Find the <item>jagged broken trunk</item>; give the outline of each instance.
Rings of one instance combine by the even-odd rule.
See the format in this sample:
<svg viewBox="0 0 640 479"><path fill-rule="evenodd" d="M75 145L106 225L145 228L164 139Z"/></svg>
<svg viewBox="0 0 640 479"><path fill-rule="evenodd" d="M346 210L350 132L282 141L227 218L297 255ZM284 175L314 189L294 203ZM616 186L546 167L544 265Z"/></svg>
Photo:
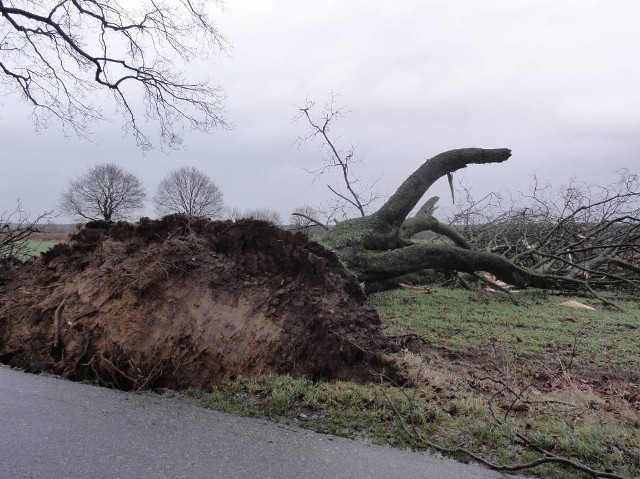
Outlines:
<svg viewBox="0 0 640 479"><path fill-rule="evenodd" d="M538 274L519 267L500 255L471 250L463 237L452 228L439 222L431 215L436 198L428 200L414 217L408 218L409 214L436 180L471 164L504 163L512 154L507 148L494 149L465 148L444 152L428 160L406 179L398 189L380 209L371 215L341 222L317 241L336 254L350 271L366 284L376 283L426 269L446 269L469 272L485 271L493 274L502 281L519 286L557 287L563 282L562 278L556 278ZM434 231L451 239L454 244L448 245L427 244L415 242L410 239L415 233L428 230Z"/></svg>

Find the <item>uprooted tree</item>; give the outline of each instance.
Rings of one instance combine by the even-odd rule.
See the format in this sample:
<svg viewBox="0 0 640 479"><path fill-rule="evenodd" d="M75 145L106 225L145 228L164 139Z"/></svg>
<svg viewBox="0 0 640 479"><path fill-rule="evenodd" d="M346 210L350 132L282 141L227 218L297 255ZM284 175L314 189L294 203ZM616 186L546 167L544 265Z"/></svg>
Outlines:
<svg viewBox="0 0 640 479"><path fill-rule="evenodd" d="M478 251L473 251L461 244L454 246L417 243L410 239L416 232L445 227L426 211L432 204L431 199L413 218L406 218L435 181L470 164L502 163L512 155L510 149L491 149L467 148L448 151L428 160L403 182L396 192L373 214L340 222L319 240L321 244L335 252L347 267L364 283L381 281L429 268L445 268L471 272L488 270L504 281L514 284L548 286L550 279L520 268L499 255Z"/></svg>
<svg viewBox="0 0 640 479"><path fill-rule="evenodd" d="M489 272L504 282L521 287L588 289L593 285L609 285L620 283L633 288L640 287L638 259L640 232L640 221L636 211L623 211L621 215L609 215L597 222L580 221L581 215L598 207L608 211L625 198L638 198L637 184L626 180L626 190L588 204L582 204L550 225L551 215L538 224L532 217L530 227L546 228L546 234L541 234L534 246L524 241L528 248L518 254L505 255L485 249L475 251L459 229L439 222L432 214L437 197L429 199L413 217L407 217L435 181L471 164L503 163L512 155L509 149L464 148L444 152L428 160L409 176L392 196L373 214L344 221L338 224L318 240L322 245L335 252L345 265L365 284L381 282L425 269L446 269L472 273ZM453 244L415 242L410 237L421 231L432 231L450 239ZM593 244L606 231L610 241ZM554 253L547 253L545 247L555 246ZM559 236L565 238L561 246L557 245ZM585 259L585 252L589 252L589 260Z"/></svg>
<svg viewBox="0 0 640 479"><path fill-rule="evenodd" d="M617 183L606 187L582 185L574 181L553 198L545 197L545 190L535 182L532 193L522 195L525 201L507 208L502 200L498 209L491 211L483 201L473 202L468 192L462 203L458 202L459 211L450 222L441 222L433 215L439 197L429 198L413 217L407 217L437 179L447 176L453 197L453 173L472 164L502 163L512 155L509 149L464 148L441 153L421 165L375 213L366 214L376 196L369 187L358 190L360 178L354 175L354 147L342 150L331 135L334 121L344 116L343 109L335 106L335 95L318 115L312 113L316 103L308 101L298 109L298 117L306 120L311 131L299 141L319 139L326 155L320 169L312 172L316 180L329 170L337 170L344 189L327 184L339 208L329 208L327 218L332 218L337 225L330 227L308 212L294 211L292 215L296 223L303 220L323 227L326 231L316 241L336 253L343 263L371 291L425 276L411 274L432 270L442 270L467 273L496 287L502 287L480 272L491 273L502 282L517 286L556 289L582 289L595 295L594 287L621 288L629 290L640 288L640 268L637 264L640 253L640 182L637 175L622 171ZM412 236L427 231L449 241L415 241ZM357 217L336 222L336 210L345 218L348 206ZM464 283L464 275L456 276Z"/></svg>

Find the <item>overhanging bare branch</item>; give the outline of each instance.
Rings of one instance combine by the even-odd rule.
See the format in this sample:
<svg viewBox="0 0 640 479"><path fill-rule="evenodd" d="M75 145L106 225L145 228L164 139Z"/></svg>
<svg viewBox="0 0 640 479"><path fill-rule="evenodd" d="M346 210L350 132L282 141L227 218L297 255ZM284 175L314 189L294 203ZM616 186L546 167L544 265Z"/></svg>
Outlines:
<svg viewBox="0 0 640 479"><path fill-rule="evenodd" d="M102 118L102 108L93 102L98 91L109 93L123 115L125 128L131 132L139 145L145 148L151 147L152 139L140 126L140 118L150 119L158 123L160 141L163 146L177 147L185 129L207 131L214 127L226 125L222 108L223 95L220 89L210 86L207 80L195 82L186 80L180 72L191 60L226 51L226 43L209 18L207 4L217 3L200 0L148 0L139 2L135 7L116 0L0 0L0 85L17 92L34 107L33 117L37 127L59 124L64 130L86 137L90 135L88 125Z"/></svg>

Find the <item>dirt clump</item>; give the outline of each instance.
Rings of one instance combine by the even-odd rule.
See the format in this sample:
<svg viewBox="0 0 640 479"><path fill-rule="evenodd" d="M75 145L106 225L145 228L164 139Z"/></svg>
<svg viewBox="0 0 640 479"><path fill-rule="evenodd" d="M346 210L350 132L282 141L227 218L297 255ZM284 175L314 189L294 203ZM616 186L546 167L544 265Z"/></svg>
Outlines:
<svg viewBox="0 0 640 479"><path fill-rule="evenodd" d="M300 235L288 232L267 223L250 220L218 222L175 215L158 220L141 219L139 223L93 224L72 235L67 243L60 244L33 261L0 265L0 362L20 367L39 368L76 380L95 380L101 384L122 389L206 387L240 375L247 376L273 372L308 376L314 379L373 379L372 371L394 374L394 369L379 352L380 321L376 311L364 304L364 296L357 281L342 267L334 255Z"/></svg>

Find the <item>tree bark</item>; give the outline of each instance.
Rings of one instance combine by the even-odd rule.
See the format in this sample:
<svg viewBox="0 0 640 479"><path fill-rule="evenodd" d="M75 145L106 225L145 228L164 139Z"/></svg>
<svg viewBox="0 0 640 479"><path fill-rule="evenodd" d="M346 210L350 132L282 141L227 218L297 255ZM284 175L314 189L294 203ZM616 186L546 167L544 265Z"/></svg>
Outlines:
<svg viewBox="0 0 640 479"><path fill-rule="evenodd" d="M522 287L556 288L574 284L572 281L538 274L519 267L500 255L481 251L475 251L454 246L438 245L415 244L401 248L382 252L370 252L343 251L342 258L348 258L349 269L363 282L377 282L425 269L447 269L468 272L485 271L490 272L506 283Z"/></svg>
<svg viewBox="0 0 640 479"><path fill-rule="evenodd" d="M467 249L472 249L465 237L454 228L440 222L432 215L435 209L435 205L440 197L434 196L428 200L412 218L406 218L401 227L400 233L403 238L409 239L416 234L425 231L430 231L444 236L452 240L457 246Z"/></svg>

